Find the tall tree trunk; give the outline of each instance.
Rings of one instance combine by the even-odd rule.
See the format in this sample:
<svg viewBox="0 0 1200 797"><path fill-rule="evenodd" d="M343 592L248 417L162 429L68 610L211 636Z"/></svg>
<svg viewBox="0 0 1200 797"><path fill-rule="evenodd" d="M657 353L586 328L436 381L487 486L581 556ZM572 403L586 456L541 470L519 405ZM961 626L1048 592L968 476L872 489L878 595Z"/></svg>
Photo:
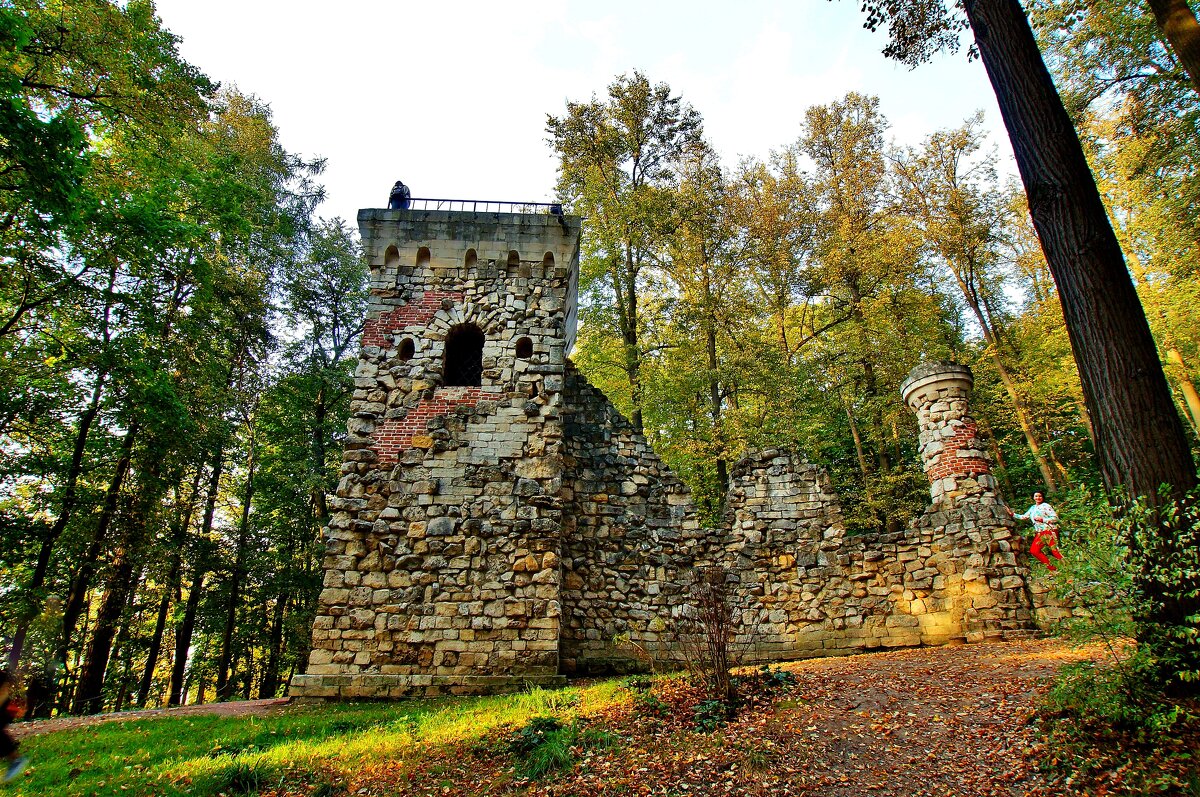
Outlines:
<svg viewBox="0 0 1200 797"><path fill-rule="evenodd" d="M168 706L180 706L185 690L185 678L187 662L204 582L209 565L204 546L212 531L216 506L224 464L224 446L218 444L213 454L204 511L198 536L199 542L188 599L185 605L184 616L175 632L175 645L171 678L169 687Z"/></svg>
<svg viewBox="0 0 1200 797"><path fill-rule="evenodd" d="M1170 44L1172 49L1191 80L1194 89L1200 94L1200 23L1186 0L1147 0L1159 28Z"/></svg>
<svg viewBox="0 0 1200 797"><path fill-rule="evenodd" d="M254 660L253 650L249 649L245 651L246 658L245 667L245 679L242 688L243 699L247 700L251 699L253 684Z"/></svg>
<svg viewBox="0 0 1200 797"><path fill-rule="evenodd" d="M638 326L639 310L637 288L637 266L631 244L625 243L624 264L613 266L614 287L618 298L618 319L621 330L624 349L625 368L631 389L632 410L630 420L635 432L640 435L643 431L643 390L640 377L640 346Z"/></svg>
<svg viewBox="0 0 1200 797"><path fill-rule="evenodd" d="M245 562L249 539L251 504L254 491L255 468L256 464L251 441L251 453L249 459L246 485L243 501L234 565L229 584L229 595L217 674L216 691L218 700L227 700L232 696L233 684L229 676L233 654L233 636L236 624L237 609L241 599L241 589L245 574Z"/></svg>
<svg viewBox="0 0 1200 797"><path fill-rule="evenodd" d="M1010 398L1020 427L1041 474L1043 482L1050 493L1057 493L1058 485L1050 465L1041 449L1041 443L1033 426L1029 411L1002 356L1000 336L990 313L986 313L976 295L976 291L959 270L963 269L970 273L975 270L972 263L953 265L952 270L966 302L972 311L988 345L993 363Z"/></svg>
<svg viewBox="0 0 1200 797"><path fill-rule="evenodd" d="M851 406L848 399L839 391L839 397L840 397L847 417L855 448L857 460L859 465L861 474L865 477L869 475L870 471L868 463L863 446L861 435L853 414Z"/></svg>
<svg viewBox="0 0 1200 797"><path fill-rule="evenodd" d="M33 572L25 589L32 601L37 601L37 594L45 582L55 544L71 520L77 499L78 481L83 469L83 460L91 427L99 413L101 398L108 373L107 369L99 371L88 406L79 421L63 494L63 499L54 523L43 538ZM18 621L10 651L9 667L11 671L18 671L26 637L31 623L36 616L37 608L36 603Z"/></svg>
<svg viewBox="0 0 1200 797"><path fill-rule="evenodd" d="M172 598L179 591L183 554L202 476L202 468L198 466L191 487L188 500L182 511L182 517L178 518L172 536L171 563L157 611L156 620L137 694L137 704L140 709L145 707L153 681L153 676L161 650L162 642Z"/></svg>
<svg viewBox="0 0 1200 797"><path fill-rule="evenodd" d="M325 372L322 370L321 383L314 404L311 451L314 479L311 499L314 519L318 526L324 526L328 521L329 516L325 481L326 465L326 451L325 424L328 411L328 385L325 379Z"/></svg>
<svg viewBox="0 0 1200 797"><path fill-rule="evenodd" d="M119 712L124 708L126 701L130 694L130 676L133 668L132 659L134 652L134 646L130 644L133 624L131 620L122 624L113 647L111 658L121 662L118 676L118 689L112 711ZM134 578L135 588L131 590L124 610L132 616L135 606L135 598L137 593L136 584L142 580L142 573L138 572Z"/></svg>
<svg viewBox="0 0 1200 797"><path fill-rule="evenodd" d="M77 714L95 714L103 709L103 686L114 640L121 627L120 622L128 604L132 601L140 575L143 548L149 534L149 519L153 504L159 500L160 493L153 486L159 480L158 463L148 468L144 482L139 485L142 493L116 556L105 587L105 596L98 611L95 625L79 679L72 711Z"/></svg>
<svg viewBox="0 0 1200 797"><path fill-rule="evenodd" d="M719 510L723 511L726 493L729 487L728 466L724 443L724 433L721 426L722 402L720 383L718 376L719 363L717 357L716 330L710 317L706 332L706 352L708 364L708 379L710 410L713 426L714 441L717 445L716 469L717 473Z"/></svg>
<svg viewBox="0 0 1200 797"><path fill-rule="evenodd" d="M287 602L287 594L281 593L277 597L273 611L268 646L269 654L260 689L259 698L264 699L275 697L279 687L279 667L283 650L283 635L284 619Z"/></svg>
<svg viewBox="0 0 1200 797"><path fill-rule="evenodd" d="M1037 232L1058 287L1064 316L1096 437L1097 452L1106 485L1112 490L1124 484L1133 494L1152 497L1166 483L1176 498L1196 484L1196 474L1184 431L1168 387L1146 319L1077 136L1039 52L1019 0L966 0L965 9L1011 140Z"/></svg>
<svg viewBox="0 0 1200 797"><path fill-rule="evenodd" d="M1200 395L1191 379L1181 353L1175 348L1169 348L1166 353L1168 361L1171 363L1188 411L1189 419L1196 434L1200 436Z"/></svg>
<svg viewBox="0 0 1200 797"><path fill-rule="evenodd" d="M1056 284L1095 437L1097 454L1106 486L1111 492L1122 486L1157 507L1161 497L1182 501L1196 484L1196 471L1187 438L1164 374L1150 329L1078 138L1038 50L1028 20L1018 0L965 0L964 7L1006 125L1029 201L1031 214ZM1135 552L1138 565L1137 585L1149 608L1139 617L1138 640L1176 660L1172 669L1163 673L1180 690L1196 692L1200 684L1179 682L1177 672L1200 667L1200 644L1165 630L1196 627L1188 618L1200 612L1200 577L1163 576L1194 555L1199 545L1194 530L1181 527L1168 512L1158 516L1158 528L1146 536L1146 547Z"/></svg>
<svg viewBox="0 0 1200 797"><path fill-rule="evenodd" d="M54 546L72 518L77 498L78 481L83 469L83 461L91 428L99 413L107 378L110 372L109 347L111 340L111 329L110 325L119 265L115 256L110 263L103 310L100 316L101 364L97 372L88 405L79 420L58 516L42 541L34 570L26 589L32 603L28 611L19 618L10 650L9 670L18 671L29 626L39 610L37 593L45 583Z"/></svg>
<svg viewBox="0 0 1200 797"><path fill-rule="evenodd" d="M140 427L135 419L127 430L122 445L120 456L106 492L105 499L90 543L78 568L75 578L72 583L64 609L61 634L55 659L65 665L68 660L70 645L76 626L83 611L99 557L107 540L108 530L116 513L119 496L130 467L134 445Z"/></svg>
<svg viewBox="0 0 1200 797"><path fill-rule="evenodd" d="M183 704L186 688L188 656L195 628L199 604L204 587L204 582L208 573L206 558L202 553L197 559L182 620L175 633L175 645L168 699L168 706L178 706Z"/></svg>

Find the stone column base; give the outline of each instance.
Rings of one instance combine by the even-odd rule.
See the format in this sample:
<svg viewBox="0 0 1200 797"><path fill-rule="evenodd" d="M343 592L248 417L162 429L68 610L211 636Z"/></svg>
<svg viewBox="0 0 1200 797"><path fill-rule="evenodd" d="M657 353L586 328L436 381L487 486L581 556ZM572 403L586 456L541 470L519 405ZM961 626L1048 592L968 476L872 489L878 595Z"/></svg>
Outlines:
<svg viewBox="0 0 1200 797"><path fill-rule="evenodd" d="M561 675L519 676L486 676L413 674L409 675L367 673L351 674L295 675L290 681L288 695L295 700L380 700L467 695L484 695L517 692L530 687L559 688L566 686L567 678Z"/></svg>

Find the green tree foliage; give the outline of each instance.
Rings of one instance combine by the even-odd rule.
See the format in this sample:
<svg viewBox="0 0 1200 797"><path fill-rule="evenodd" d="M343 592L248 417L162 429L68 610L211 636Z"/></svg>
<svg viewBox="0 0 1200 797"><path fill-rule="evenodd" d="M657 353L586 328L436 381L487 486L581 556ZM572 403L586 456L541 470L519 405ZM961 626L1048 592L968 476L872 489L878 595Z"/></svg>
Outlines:
<svg viewBox="0 0 1200 797"><path fill-rule="evenodd" d="M642 73L619 77L609 86L606 100L594 97L585 103L568 102L564 116L546 118L549 140L559 157L559 192L576 213L589 218L589 232L584 241L587 266L582 272L580 292L608 299L587 305L609 311L583 316L582 322L605 325L618 331L622 347L620 364L628 383L630 417L637 430L643 427L642 361L646 353L646 309L640 302L654 276L650 273L672 225L674 213L670 206L682 156L699 142L702 131L701 117L663 84L652 85Z"/></svg>
<svg viewBox="0 0 1200 797"><path fill-rule="evenodd" d="M349 375L344 364L363 315L364 273L353 237L339 222L313 226L321 162L308 162L281 148L268 107L258 99L217 87L177 55L175 37L161 28L150 3L113 4L94 0L75 4L9 4L0 10L0 54L5 60L6 101L0 112L0 261L0 346L7 361L0 407L0 533L2 540L0 622L16 631L7 651L10 663L53 683L60 709L84 712L186 696L217 677L223 694L274 693L305 656L310 618L324 495L332 489ZM299 439L305 455L281 465L275 443ZM280 309L294 325L281 342L275 335Z"/></svg>
<svg viewBox="0 0 1200 797"><path fill-rule="evenodd" d="M1034 37L1026 13L1017 0L961 0L961 16L940 0L883 0L865 3L869 27L887 26L892 34L888 54L915 65L954 42L946 34L965 18L994 89L1029 200L1031 214L1056 283L1089 414L1100 467L1107 489L1162 506L1158 543L1171 553L1181 553L1191 535L1174 525L1180 516L1167 510L1176 502L1184 502L1197 481L1195 462L1159 362L1153 338L1082 147ZM1152 609L1140 628L1185 626L1200 609L1200 592L1189 582L1166 581L1149 557L1142 557L1139 585ZM1134 47L1118 46L1114 51L1162 54L1164 47L1154 45L1132 25L1125 29ZM1070 14L1058 27L1068 30L1096 4L1060 3ZM1153 66L1144 60L1130 72L1118 67L1113 73L1135 80L1153 74ZM1089 102L1113 86L1095 90L1113 75L1101 75L1080 82L1093 87ZM1104 67L1131 64L1126 58L1101 56ZM1200 645L1192 642L1184 657L1200 662ZM1157 635L1145 631L1138 638L1153 645ZM1178 27L1171 33L1175 46L1182 46ZM1058 59L1073 60L1079 57L1059 52ZM1131 3L1112 4L1129 13ZM1155 12L1166 9L1163 4L1150 3Z"/></svg>

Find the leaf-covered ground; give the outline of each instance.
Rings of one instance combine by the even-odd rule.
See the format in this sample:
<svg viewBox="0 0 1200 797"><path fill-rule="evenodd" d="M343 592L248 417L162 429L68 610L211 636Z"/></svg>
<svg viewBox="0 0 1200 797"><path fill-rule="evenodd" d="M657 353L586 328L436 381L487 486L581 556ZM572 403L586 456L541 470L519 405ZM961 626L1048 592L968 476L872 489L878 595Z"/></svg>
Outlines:
<svg viewBox="0 0 1200 797"><path fill-rule="evenodd" d="M169 711L155 718L118 715L106 721L48 723L23 741L32 765L8 790L16 796L75 797L105 794L292 797L543 795L562 797L665 795L892 795L908 797L1057 797L1061 795L1200 794L1200 777L1189 751L1200 747L1199 708L1172 726L1166 741L1077 733L1078 725L1063 725L1049 715L1031 721L1051 677L1066 663L1104 657L1102 652L1050 639L901 651L790 663L770 674L753 672L742 679L748 702L732 720L704 708L701 691L683 677L578 683L562 691L398 703L222 707L223 716Z"/></svg>
<svg viewBox="0 0 1200 797"><path fill-rule="evenodd" d="M790 795L1004 796L1057 794L1037 771L1035 730L1030 721L1036 694L1063 663L1091 655L1050 639L1008 643L897 651L845 658L812 660L785 665L797 677L793 685L763 694L724 728L710 733L695 729L694 708L701 696L681 679L658 686L651 695L613 706L585 720L589 727L603 731L604 744L579 744L574 765L533 781L520 777L520 763L509 753L505 733L496 731L480 742L451 747L419 759L370 763L343 781L348 793L366 795ZM279 793L305 794L302 788Z"/></svg>

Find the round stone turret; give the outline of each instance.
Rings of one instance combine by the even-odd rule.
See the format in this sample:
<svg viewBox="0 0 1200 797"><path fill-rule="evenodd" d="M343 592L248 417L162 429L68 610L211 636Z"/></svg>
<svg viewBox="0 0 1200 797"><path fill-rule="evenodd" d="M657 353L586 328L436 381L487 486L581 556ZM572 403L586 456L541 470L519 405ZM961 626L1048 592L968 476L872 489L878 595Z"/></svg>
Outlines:
<svg viewBox="0 0 1200 797"><path fill-rule="evenodd" d="M991 472L991 463L983 440L979 438L977 425L969 413L969 400L973 382L972 373L967 366L945 361L937 361L920 365L912 370L901 386L902 398L917 415L920 429L920 451L923 467L930 481L931 501L935 504L953 504L966 497L996 501L996 481Z"/></svg>

